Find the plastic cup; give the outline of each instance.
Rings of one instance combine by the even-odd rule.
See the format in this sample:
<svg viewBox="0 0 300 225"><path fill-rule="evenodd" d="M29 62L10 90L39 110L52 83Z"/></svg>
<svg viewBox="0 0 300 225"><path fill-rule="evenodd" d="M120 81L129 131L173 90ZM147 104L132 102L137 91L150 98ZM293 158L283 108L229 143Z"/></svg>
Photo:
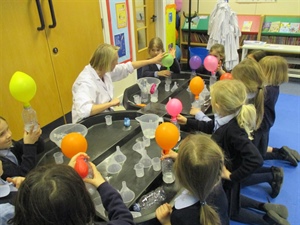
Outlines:
<svg viewBox="0 0 300 225"><path fill-rule="evenodd" d="M170 84L165 84L165 91L168 92L170 91Z"/></svg>
<svg viewBox="0 0 300 225"><path fill-rule="evenodd" d="M54 160L55 158L55 163L58 164L62 164L64 161L63 157L63 153L61 152L57 152L53 154Z"/></svg>
<svg viewBox="0 0 300 225"><path fill-rule="evenodd" d="M157 88L153 94L151 94L150 101L153 102L157 102L158 100L158 90Z"/></svg>
<svg viewBox="0 0 300 225"><path fill-rule="evenodd" d="M150 139L144 136L143 137L143 142L145 147L149 147L150 145Z"/></svg>
<svg viewBox="0 0 300 225"><path fill-rule="evenodd" d="M136 176L139 177L143 177L144 175L144 165L141 163L137 163L136 165L135 163L134 169L136 173Z"/></svg>
<svg viewBox="0 0 300 225"><path fill-rule="evenodd" d="M120 163L114 162L112 163L110 163L107 167L107 169L106 169L109 174L116 174L120 172L122 168L122 165L118 164Z"/></svg>
<svg viewBox="0 0 300 225"><path fill-rule="evenodd" d="M134 95L133 97L135 105L136 104L141 104L141 96L139 95Z"/></svg>
<svg viewBox="0 0 300 225"><path fill-rule="evenodd" d="M112 124L112 116L110 115L106 115L105 118L106 125L108 126Z"/></svg>
<svg viewBox="0 0 300 225"><path fill-rule="evenodd" d="M155 171L160 171L161 169L161 161L159 157L155 157L151 159L152 163L153 169Z"/></svg>

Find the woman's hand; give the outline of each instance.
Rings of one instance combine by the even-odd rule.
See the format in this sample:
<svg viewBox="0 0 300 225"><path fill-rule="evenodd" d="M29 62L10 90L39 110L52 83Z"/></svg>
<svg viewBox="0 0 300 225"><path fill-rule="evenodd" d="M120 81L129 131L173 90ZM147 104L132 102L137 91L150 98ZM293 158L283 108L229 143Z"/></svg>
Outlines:
<svg viewBox="0 0 300 225"><path fill-rule="evenodd" d="M120 104L120 99L119 98L115 98L110 101L111 107L115 106L119 106Z"/></svg>
<svg viewBox="0 0 300 225"><path fill-rule="evenodd" d="M187 122L187 118L185 117L180 114L178 114L176 118L178 123L178 124L183 125L185 125Z"/></svg>
<svg viewBox="0 0 300 225"><path fill-rule="evenodd" d="M42 133L42 129L41 131L39 124L38 127L34 132L34 124L33 126L32 124L31 129L29 132L25 131L24 130L23 140L24 144L33 144L37 142Z"/></svg>
<svg viewBox="0 0 300 225"><path fill-rule="evenodd" d="M13 183L15 187L19 189L19 188L21 184L25 179L25 177L21 177L20 176L16 177L12 177L14 178L7 177L6 181L9 182Z"/></svg>
<svg viewBox="0 0 300 225"><path fill-rule="evenodd" d="M162 225L171 225L170 216L172 212L172 206L170 204L166 203L162 205L156 209L155 213L157 218Z"/></svg>
<svg viewBox="0 0 300 225"><path fill-rule="evenodd" d="M150 59L152 64L160 64L163 58L167 53L165 51L164 53L160 53L156 56Z"/></svg>
<svg viewBox="0 0 300 225"><path fill-rule="evenodd" d="M93 170L93 176L94 174L93 178L85 178L84 181L93 185L97 188L103 183L105 182L105 180L101 174L93 163L89 162Z"/></svg>

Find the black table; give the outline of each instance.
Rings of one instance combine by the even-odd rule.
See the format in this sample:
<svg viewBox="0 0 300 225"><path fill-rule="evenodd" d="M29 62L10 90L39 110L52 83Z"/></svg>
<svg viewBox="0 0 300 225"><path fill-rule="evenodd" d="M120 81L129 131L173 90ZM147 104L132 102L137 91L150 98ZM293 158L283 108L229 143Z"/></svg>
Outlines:
<svg viewBox="0 0 300 225"><path fill-rule="evenodd" d="M127 206L131 209L133 204L144 194L154 189L159 186L164 185L165 190L167 190L167 197L166 202L171 202L179 191L174 184L167 185L163 183L161 171L154 171L151 167L145 170L145 175L141 178L137 178L133 167L140 159L141 155L132 149L133 145L136 143L136 139L143 136L141 128L135 117L142 115L142 114L136 111L118 111L108 114L112 115L113 124L110 127L105 124L105 117L108 113L96 115L88 118L81 123L88 128L88 133L86 137L88 144L88 148L86 153L90 156L90 160L95 164L101 173L112 186L118 190L122 189L122 181L126 181L128 188L135 192L135 197ZM111 175L106 172L107 163L112 155L116 150L116 146L120 146L121 151L127 156L127 159L123 165L122 170L117 174ZM153 224L153 222L148 222L155 218L155 208L153 208L148 210L142 211L142 216L134 219L137 224ZM53 145L51 149L45 153L39 162L39 165L54 163L53 153L61 150L57 146ZM152 158L161 155L161 149L156 143L155 139L151 139L151 145L146 148L148 155ZM123 122L125 116L131 119L131 129L125 128ZM108 220L107 215L100 210L97 210L97 215L100 220ZM182 131L181 135L183 139L187 134ZM94 199L100 195L97 193L91 197ZM64 158L64 163L68 163L69 159Z"/></svg>

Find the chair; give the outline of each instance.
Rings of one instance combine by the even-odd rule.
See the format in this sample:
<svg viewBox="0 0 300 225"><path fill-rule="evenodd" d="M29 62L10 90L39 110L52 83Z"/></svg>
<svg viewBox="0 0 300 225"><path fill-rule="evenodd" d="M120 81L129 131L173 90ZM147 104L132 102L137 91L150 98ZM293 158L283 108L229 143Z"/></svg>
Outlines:
<svg viewBox="0 0 300 225"><path fill-rule="evenodd" d="M127 88L126 88L123 94L123 103L122 101L123 107L127 110L138 110L141 108L129 102L133 102L133 98L132 96L136 94L140 94L140 89L138 85L139 84L135 84L131 86Z"/></svg>

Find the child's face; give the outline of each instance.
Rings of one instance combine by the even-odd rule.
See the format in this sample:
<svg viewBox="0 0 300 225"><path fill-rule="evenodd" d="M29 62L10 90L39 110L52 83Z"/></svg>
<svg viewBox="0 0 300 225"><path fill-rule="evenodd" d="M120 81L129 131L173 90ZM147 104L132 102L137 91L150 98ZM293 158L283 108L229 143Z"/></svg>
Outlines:
<svg viewBox="0 0 300 225"><path fill-rule="evenodd" d="M0 119L0 150L2 149L6 149L11 147L12 143L12 136L11 138L12 132L10 130L6 121Z"/></svg>
<svg viewBox="0 0 300 225"><path fill-rule="evenodd" d="M152 46L154 47L150 49L149 54L151 58L155 57L156 56L161 53L162 53L162 49L161 49L156 46Z"/></svg>

